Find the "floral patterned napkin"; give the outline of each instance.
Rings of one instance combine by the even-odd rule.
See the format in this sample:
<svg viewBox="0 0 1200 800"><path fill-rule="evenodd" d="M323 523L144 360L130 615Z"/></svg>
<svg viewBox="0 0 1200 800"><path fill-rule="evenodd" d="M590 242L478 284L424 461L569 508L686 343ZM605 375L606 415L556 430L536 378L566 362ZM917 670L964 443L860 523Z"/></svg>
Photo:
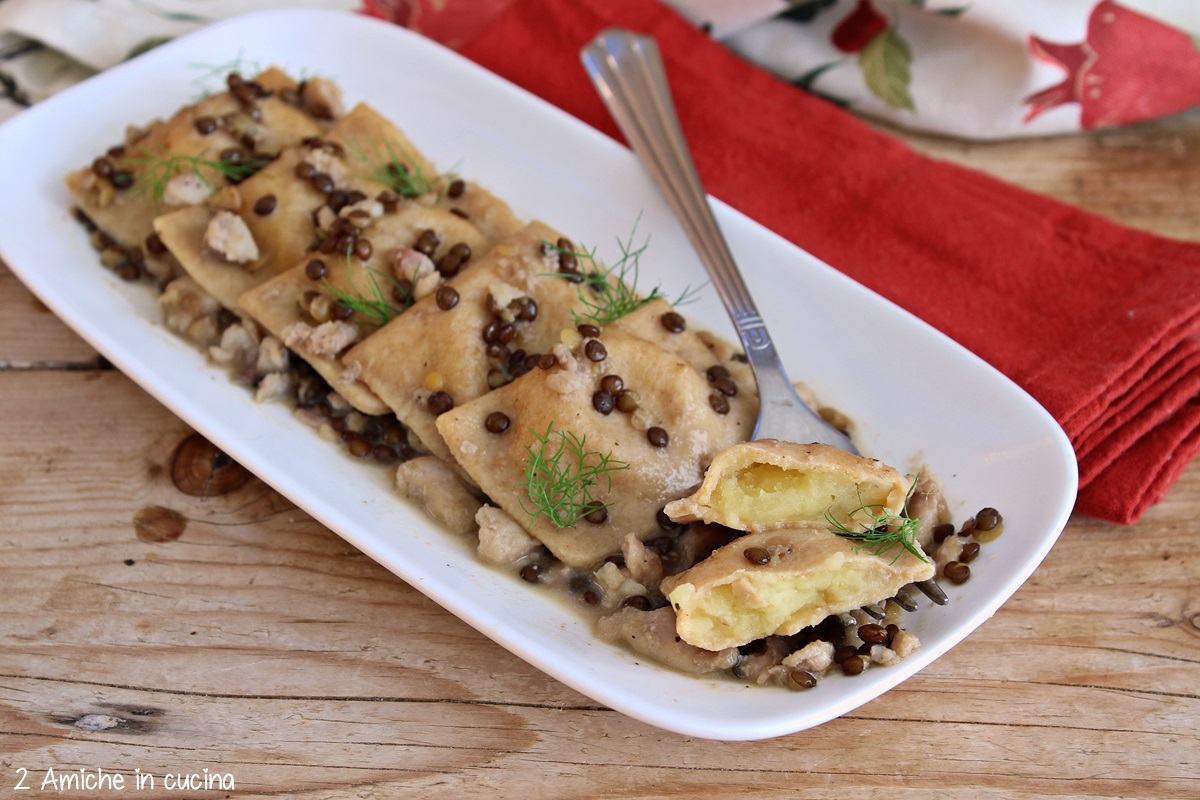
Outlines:
<svg viewBox="0 0 1200 800"><path fill-rule="evenodd" d="M734 4L723 0L669 0L697 23L711 21L714 33L737 52L795 84L895 125L981 139L1053 134L1127 123L1176 112L1200 103L1200 7L1196 0L877 0L750 0Z"/></svg>

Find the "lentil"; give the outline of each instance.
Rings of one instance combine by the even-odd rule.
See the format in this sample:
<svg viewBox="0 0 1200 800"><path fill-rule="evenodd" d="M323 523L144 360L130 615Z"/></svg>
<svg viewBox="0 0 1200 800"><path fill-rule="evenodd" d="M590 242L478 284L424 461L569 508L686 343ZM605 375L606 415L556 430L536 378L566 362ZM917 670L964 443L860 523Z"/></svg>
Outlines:
<svg viewBox="0 0 1200 800"><path fill-rule="evenodd" d="M134 184L134 177L131 172L124 170L120 170L113 173L110 180L114 188L121 190L127 189Z"/></svg>
<svg viewBox="0 0 1200 800"><path fill-rule="evenodd" d="M641 611L648 611L652 609L652 604L649 598L644 595L633 595L624 599L620 604L621 608L631 607Z"/></svg>
<svg viewBox="0 0 1200 800"><path fill-rule="evenodd" d="M805 690L813 688L817 685L817 678L807 670L792 668L788 670L786 682L788 688L794 690Z"/></svg>
<svg viewBox="0 0 1200 800"><path fill-rule="evenodd" d="M1003 517L995 508L988 507L981 510L976 516L976 529L974 534L977 541L985 543L992 541L1000 536L1003 531Z"/></svg>
<svg viewBox="0 0 1200 800"><path fill-rule="evenodd" d="M615 396L619 392L624 388L623 379L619 376L614 374L610 374L603 377L600 384L602 390L607 392Z"/></svg>
<svg viewBox="0 0 1200 800"><path fill-rule="evenodd" d="M466 185L464 181L460 179L454 179L449 185L447 189L447 196L452 199L455 199L461 196L464 192Z"/></svg>
<svg viewBox="0 0 1200 800"><path fill-rule="evenodd" d="M933 529L933 538L934 542L939 543L950 537L955 533L955 528L953 524L949 523L945 523L937 525Z"/></svg>
<svg viewBox="0 0 1200 800"><path fill-rule="evenodd" d="M715 412L723 415L728 414L730 410L730 406L726 396L719 392L715 392L709 396L709 401L710 405Z"/></svg>
<svg viewBox="0 0 1200 800"><path fill-rule="evenodd" d="M601 335L601 331L598 326L586 323L577 325L576 329L581 336L587 338L597 338Z"/></svg>
<svg viewBox="0 0 1200 800"><path fill-rule="evenodd" d="M274 212L277 206L277 197L273 194L268 194L259 198L255 203L253 207L254 212L260 216L265 216Z"/></svg>
<svg viewBox="0 0 1200 800"><path fill-rule="evenodd" d="M101 157L94 160L92 166L92 170L98 177L105 178L109 178L113 175L115 168L113 164L108 158Z"/></svg>
<svg viewBox="0 0 1200 800"><path fill-rule="evenodd" d="M444 285L439 287L436 293L436 302L439 308L447 311L452 309L457 306L460 298L459 294L456 289L448 285Z"/></svg>
<svg viewBox="0 0 1200 800"><path fill-rule="evenodd" d="M833 658L834 662L839 664L844 661L855 656L857 653L857 648L852 645L843 645L835 650Z"/></svg>
<svg viewBox="0 0 1200 800"><path fill-rule="evenodd" d="M856 654L839 663L843 673L848 676L853 676L861 674L866 669L866 663L862 656Z"/></svg>
<svg viewBox="0 0 1200 800"><path fill-rule="evenodd" d="M445 277L454 277L470 259L472 252L468 244L460 242L450 247L446 253L437 263L437 270Z"/></svg>
<svg viewBox="0 0 1200 800"><path fill-rule="evenodd" d="M859 637L864 643L873 644L877 644L886 642L888 638L888 634L886 628L880 625L872 623L868 623L859 627L857 632Z"/></svg>
<svg viewBox="0 0 1200 800"><path fill-rule="evenodd" d="M631 413L639 408L640 404L640 396L633 390L626 389L619 392L616 396L616 405L618 410L624 413Z"/></svg>
<svg viewBox="0 0 1200 800"><path fill-rule="evenodd" d="M331 176L322 172L315 172L309 179L310 183L314 189L323 194L328 194L334 190L334 182Z"/></svg>
<svg viewBox="0 0 1200 800"><path fill-rule="evenodd" d="M497 411L489 414L485 420L485 427L488 432L495 434L503 433L509 429L511 422L509 417L502 412Z"/></svg>
<svg viewBox="0 0 1200 800"><path fill-rule="evenodd" d="M557 357L552 353L546 353L537 356L537 366L541 369L548 370L557 365Z"/></svg>
<svg viewBox="0 0 1200 800"><path fill-rule="evenodd" d="M392 298L397 302L404 306L408 305L412 298L412 294L413 286L411 281L405 278L398 278L393 285L391 291Z"/></svg>
<svg viewBox="0 0 1200 800"><path fill-rule="evenodd" d="M383 190L376 196L376 200L383 206L385 211L390 212L395 210L400 201L400 197L393 192L388 190Z"/></svg>
<svg viewBox="0 0 1200 800"><path fill-rule="evenodd" d="M355 313L352 307L341 300L337 300L332 304L331 313L333 318L337 320L347 320Z"/></svg>
<svg viewBox="0 0 1200 800"><path fill-rule="evenodd" d="M416 240L413 245L413 249L427 256L431 257L440 243L440 237L431 229L424 229L418 235Z"/></svg>
<svg viewBox="0 0 1200 800"><path fill-rule="evenodd" d="M310 180L317 172L316 167L308 161L300 161L295 167L293 171L295 176L304 180Z"/></svg>
<svg viewBox="0 0 1200 800"><path fill-rule="evenodd" d="M963 563L969 563L973 561L978 557L980 550L980 544L975 540L964 545L958 559Z"/></svg>
<svg viewBox="0 0 1200 800"><path fill-rule="evenodd" d="M589 339L584 346L584 352L587 358L594 362L600 362L606 359L607 355L607 351L604 345L598 339Z"/></svg>
<svg viewBox="0 0 1200 800"><path fill-rule="evenodd" d="M522 580L531 583L540 583L542 579L543 569L539 564L534 563L523 566L518 573Z"/></svg>
<svg viewBox="0 0 1200 800"><path fill-rule="evenodd" d="M654 426L647 429L647 439L652 446L660 448L664 448L668 446L669 442L669 438L667 432L661 427Z"/></svg>
<svg viewBox="0 0 1200 800"><path fill-rule="evenodd" d="M430 410L436 417L451 410L454 406L453 398L446 391L436 391L431 394L427 400L427 405Z"/></svg>
<svg viewBox="0 0 1200 800"><path fill-rule="evenodd" d="M147 236L144 243L147 251L153 255L159 256L167 254L167 248L155 232Z"/></svg>
<svg viewBox="0 0 1200 800"><path fill-rule="evenodd" d="M606 506L600 504L584 517L586 521L592 524L602 524L608 520L609 514Z"/></svg>
<svg viewBox="0 0 1200 800"><path fill-rule="evenodd" d="M607 415L611 414L615 406L615 401L612 394L602 389L594 393L592 397L592 404L595 410L603 415Z"/></svg>
<svg viewBox="0 0 1200 800"><path fill-rule="evenodd" d="M201 116L195 120L194 126L196 131L202 135L206 136L216 131L218 127L218 122L213 116Z"/></svg>
<svg viewBox="0 0 1200 800"><path fill-rule="evenodd" d="M538 313L538 306L536 301L531 297L525 296L513 301L516 305L515 316L518 320L525 321L532 321L536 320Z"/></svg>
<svg viewBox="0 0 1200 800"><path fill-rule="evenodd" d="M959 561L949 561L943 568L943 572L946 578L955 584L961 585L969 579L970 575L970 567L966 564Z"/></svg>
<svg viewBox="0 0 1200 800"><path fill-rule="evenodd" d="M677 312L671 311L663 314L660 319L662 325L668 332L675 333L680 333L686 330L686 321L684 317Z"/></svg>
<svg viewBox="0 0 1200 800"><path fill-rule="evenodd" d="M576 257L573 251L574 247L573 243L568 239L564 237L558 239L556 243L559 253L558 258L558 262L560 270L565 273L573 273L577 272L578 266ZM581 280L583 276L579 276Z"/></svg>
<svg viewBox="0 0 1200 800"><path fill-rule="evenodd" d="M728 397L736 396L738 392L738 388L736 383L732 378L724 377L714 382L714 387L722 394Z"/></svg>
<svg viewBox="0 0 1200 800"><path fill-rule="evenodd" d="M771 559L771 554L766 548L760 547L749 547L744 550L743 555L748 562L759 565L765 565L770 563Z"/></svg>
<svg viewBox="0 0 1200 800"><path fill-rule="evenodd" d="M718 364L710 367L706 370L706 378L710 385L715 385L718 380L732 377L726 367Z"/></svg>

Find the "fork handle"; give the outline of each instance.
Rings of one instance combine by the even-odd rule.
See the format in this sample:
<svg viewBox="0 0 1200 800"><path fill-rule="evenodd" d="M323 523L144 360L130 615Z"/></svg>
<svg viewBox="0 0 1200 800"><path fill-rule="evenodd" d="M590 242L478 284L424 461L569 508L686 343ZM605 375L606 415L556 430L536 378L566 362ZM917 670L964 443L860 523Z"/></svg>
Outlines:
<svg viewBox="0 0 1200 800"><path fill-rule="evenodd" d="M620 29L607 29L582 51L583 64L632 148L639 155L677 217L710 276L737 331L747 355L758 372L778 371L783 368L770 336L744 282L709 205L679 123L667 83L659 51L653 39Z"/></svg>

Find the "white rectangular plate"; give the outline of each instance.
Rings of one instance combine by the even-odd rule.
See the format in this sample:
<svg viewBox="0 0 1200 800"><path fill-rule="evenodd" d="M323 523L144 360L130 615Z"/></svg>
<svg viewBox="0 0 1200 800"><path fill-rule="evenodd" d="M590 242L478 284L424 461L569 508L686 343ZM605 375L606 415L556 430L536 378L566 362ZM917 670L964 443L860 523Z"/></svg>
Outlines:
<svg viewBox="0 0 1200 800"><path fill-rule="evenodd" d="M333 12L291 10L261 13L216 24L136 58L25 111L0 129L0 151L9 155L0 178L0 193L11 199L0 219L0 253L13 270L56 313L123 371L202 434L353 545L505 647L583 694L638 719L686 735L733 740L763 738L801 730L852 710L925 667L987 619L1030 575L1062 530L1074 501L1077 474L1071 447L1052 417L1006 378L931 328L728 207L715 203L718 217L794 378L807 380L823 399L857 420L861 451L909 471L927 462L944 480L957 520L992 505L1006 515L1004 537L985 546L968 584L948 587L950 605L923 609L908 619L924 646L898 666L825 679L814 690L750 689L734 681L699 679L660 669L594 639L586 615L507 573L479 564L466 544L438 530L418 510L395 496L386 470L341 455L279 405L258 405L192 347L163 328L154 298L145 286L125 284L99 265L82 229L71 218L63 177L122 139L126 125L166 115L199 96L207 66L237 60L335 78L350 102L367 101L393 120L443 169L452 167L505 197L522 216L541 219L610 257L641 214L638 232L651 240L642 262L644 289L659 281L669 296L704 282L703 269L632 153L596 131L462 58L405 30L367 18ZM693 319L730 338L732 330L711 287L688 312Z"/></svg>

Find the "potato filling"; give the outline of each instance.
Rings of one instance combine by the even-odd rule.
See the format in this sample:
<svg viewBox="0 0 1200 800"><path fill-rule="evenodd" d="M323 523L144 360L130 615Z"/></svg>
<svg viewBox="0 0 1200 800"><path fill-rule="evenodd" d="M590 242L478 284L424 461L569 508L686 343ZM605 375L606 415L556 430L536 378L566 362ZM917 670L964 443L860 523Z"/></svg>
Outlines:
<svg viewBox="0 0 1200 800"><path fill-rule="evenodd" d="M736 472L733 480L723 481L714 489L710 503L713 513L731 521L742 521L748 526L763 528L804 521L824 520L826 513L841 522L855 521L853 512L861 507L888 506L894 486L876 480L858 484L851 477L834 473L813 471L807 472L766 463L754 463Z"/></svg>
<svg viewBox="0 0 1200 800"><path fill-rule="evenodd" d="M863 607L891 596L908 583L933 577L934 566L904 551L894 561L866 552L855 542L814 526L747 535L736 539L694 567L663 581L663 590L677 614L677 632L684 641L709 650L742 645L769 635L791 635L832 615ZM767 553L767 563L750 560L750 553Z"/></svg>

